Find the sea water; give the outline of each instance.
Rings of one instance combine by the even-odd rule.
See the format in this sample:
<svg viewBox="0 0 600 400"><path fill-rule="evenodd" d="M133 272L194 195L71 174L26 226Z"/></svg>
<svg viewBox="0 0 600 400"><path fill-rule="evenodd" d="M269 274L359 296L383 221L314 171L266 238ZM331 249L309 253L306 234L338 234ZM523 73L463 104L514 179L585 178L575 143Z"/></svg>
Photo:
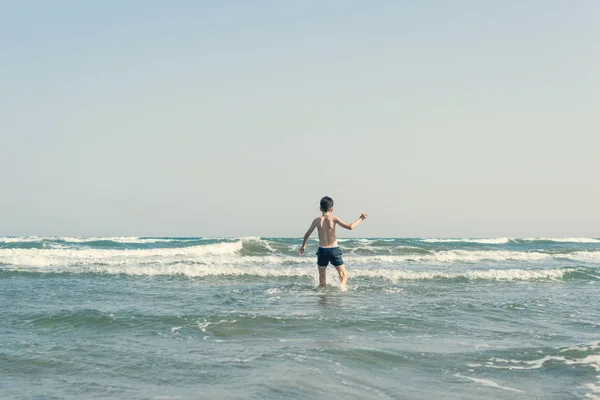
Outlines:
<svg viewBox="0 0 600 400"><path fill-rule="evenodd" d="M327 288L317 289L316 242L310 240L306 257L298 256L299 239L276 238L133 238L0 237L0 399L196 399L516 399L600 399L600 240L591 238L395 239L340 239L349 278L347 292L339 291L336 270L329 266Z"/></svg>

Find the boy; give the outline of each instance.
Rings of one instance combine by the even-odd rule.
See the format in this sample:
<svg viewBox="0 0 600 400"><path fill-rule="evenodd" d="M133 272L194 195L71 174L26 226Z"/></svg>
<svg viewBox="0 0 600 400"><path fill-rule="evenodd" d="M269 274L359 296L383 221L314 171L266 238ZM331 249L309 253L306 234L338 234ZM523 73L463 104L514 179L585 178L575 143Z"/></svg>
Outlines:
<svg viewBox="0 0 600 400"><path fill-rule="evenodd" d="M338 246L335 229L337 224L346 229L352 230L369 215L365 212L356 220L350 224L345 223L337 217L332 215L334 202L332 198L325 196L320 200L320 209L323 215L316 218L312 223L304 236L304 240L300 251L300 255L304 255L307 241L315 228L317 228L319 237L319 248L316 254L318 257L317 262L319 274L319 285L323 288L326 284L326 268L330 261L337 271L341 280L340 288L346 290L347 277L341 251Z"/></svg>

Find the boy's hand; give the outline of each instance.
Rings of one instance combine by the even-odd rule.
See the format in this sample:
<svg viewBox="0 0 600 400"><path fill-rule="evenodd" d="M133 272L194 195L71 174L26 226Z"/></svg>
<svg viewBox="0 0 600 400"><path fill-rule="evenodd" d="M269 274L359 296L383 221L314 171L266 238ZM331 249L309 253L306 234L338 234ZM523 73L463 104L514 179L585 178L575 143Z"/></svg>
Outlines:
<svg viewBox="0 0 600 400"><path fill-rule="evenodd" d="M360 218L364 219L363 220L367 218L368 217L368 213L365 212L361 214Z"/></svg>
<svg viewBox="0 0 600 400"><path fill-rule="evenodd" d="M299 253L302 257L303 256L305 252L305 248L306 249L304 246L300 248Z"/></svg>

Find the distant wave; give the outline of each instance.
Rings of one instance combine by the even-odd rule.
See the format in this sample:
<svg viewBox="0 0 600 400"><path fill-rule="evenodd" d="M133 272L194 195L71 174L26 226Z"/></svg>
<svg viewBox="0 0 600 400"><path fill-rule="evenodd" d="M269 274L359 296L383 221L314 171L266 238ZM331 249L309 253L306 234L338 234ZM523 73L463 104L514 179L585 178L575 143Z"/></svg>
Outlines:
<svg viewBox="0 0 600 400"><path fill-rule="evenodd" d="M190 242L216 240L253 240L258 241L267 239L260 237L244 237L234 238L212 237L180 237L139 237L135 236L93 237L63 237L53 236L49 237L35 236L27 236L11 237L0 237L0 243L18 243L55 242L80 244L103 242L110 242L124 244L138 244ZM339 243L347 243L367 245L371 245L375 244L382 245L391 244L397 242L414 240L426 243L463 243L486 244L503 244L525 242L578 243L596 243L600 244L600 239L596 238L576 237L564 237L560 238L542 237L519 238L499 237L497 238L418 238L414 239L402 238L338 238Z"/></svg>
<svg viewBox="0 0 600 400"><path fill-rule="evenodd" d="M526 241L542 241L549 242L570 243L600 243L600 239L595 238L573 237L566 237L564 238L526 238L521 240Z"/></svg>
<svg viewBox="0 0 600 400"><path fill-rule="evenodd" d="M202 238L161 238L139 237L50 237L28 236L23 237L0 237L0 243L27 243L48 241L53 242L78 243L106 242L125 243L137 244L142 243L157 243L179 241L177 242L186 241L193 241L206 240Z"/></svg>
<svg viewBox="0 0 600 400"><path fill-rule="evenodd" d="M428 238L422 239L423 242L432 243L455 243L459 242L468 243L491 244L504 244L509 243L512 239L505 237L499 238Z"/></svg>
<svg viewBox="0 0 600 400"><path fill-rule="evenodd" d="M498 238L427 238L421 239L422 242L431 243L467 243L490 244L505 244L513 242L545 242L568 243L600 243L600 239L595 238L575 237L553 238L538 237L526 238L516 238L500 237Z"/></svg>
<svg viewBox="0 0 600 400"><path fill-rule="evenodd" d="M29 242L35 242L42 241L49 238L38 237L36 236L30 236L26 237L0 237L0 243L10 243Z"/></svg>
<svg viewBox="0 0 600 400"><path fill-rule="evenodd" d="M107 241L105 242L125 243L129 243L133 244L138 243L160 243L178 241L194 241L203 240L200 238L157 238L135 237L58 237L52 239L70 243L79 243L100 242Z"/></svg>
<svg viewBox="0 0 600 400"><path fill-rule="evenodd" d="M100 248L36 249L0 248L0 265L27 266L72 266L96 264L101 265L131 265L183 263L213 265L295 265L314 264L315 260L313 256L299 257L296 253L285 255L272 248L267 241L259 239L243 239L239 240L184 247L137 249L104 249ZM459 249L422 252L411 252L392 255L356 254L348 252L343 255L349 264L363 266L387 265L400 266L408 263L441 264L518 261L533 262L549 260L568 260L584 262L600 262L600 251L589 251L583 250L558 252L542 251L474 250Z"/></svg>

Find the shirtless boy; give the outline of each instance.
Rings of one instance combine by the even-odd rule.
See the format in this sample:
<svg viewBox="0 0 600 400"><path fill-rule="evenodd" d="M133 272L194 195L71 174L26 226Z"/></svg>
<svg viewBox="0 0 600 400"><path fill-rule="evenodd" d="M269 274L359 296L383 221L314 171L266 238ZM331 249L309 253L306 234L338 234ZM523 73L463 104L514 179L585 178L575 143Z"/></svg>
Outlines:
<svg viewBox="0 0 600 400"><path fill-rule="evenodd" d="M330 261L336 269L340 277L341 281L340 287L346 290L347 277L341 251L339 248L336 236L336 224L346 229L352 230L369 215L365 212L356 220L350 224L344 222L336 216L332 216L334 202L330 197L326 196L320 200L320 208L322 216L315 218L304 236L304 240L300 251L300 255L304 255L307 241L315 228L317 228L319 237L319 248L317 252L317 261L320 286L323 287L326 285L326 268Z"/></svg>

